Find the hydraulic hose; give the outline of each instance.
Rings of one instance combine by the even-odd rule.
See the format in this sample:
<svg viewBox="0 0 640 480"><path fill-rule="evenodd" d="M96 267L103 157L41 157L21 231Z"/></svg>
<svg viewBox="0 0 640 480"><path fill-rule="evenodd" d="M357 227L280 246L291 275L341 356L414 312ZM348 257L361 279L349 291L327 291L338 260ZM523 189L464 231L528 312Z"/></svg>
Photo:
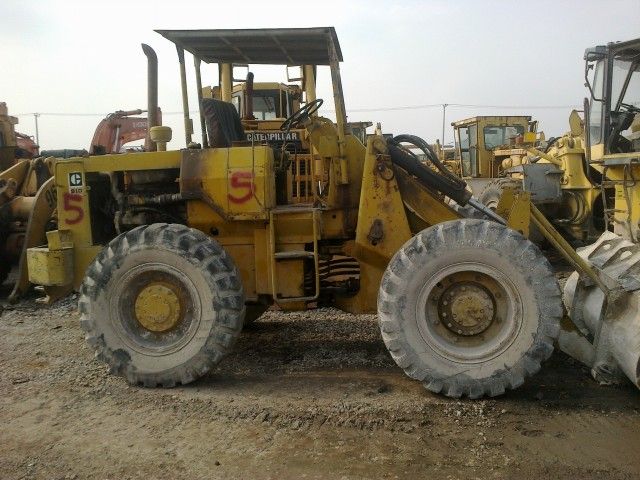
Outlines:
<svg viewBox="0 0 640 480"><path fill-rule="evenodd" d="M462 179L455 175L438 159L437 155L429 144L424 140L418 136L406 134L396 136L391 141L400 147L400 143L406 143L414 146L423 152L427 160L431 163L446 177L451 180L454 184L458 184L462 188L466 188L466 183ZM407 149L408 154L409 153L417 159L416 155L414 153Z"/></svg>
<svg viewBox="0 0 640 480"><path fill-rule="evenodd" d="M548 141L546 146L544 150L544 153L548 153L549 151L560 137L551 137Z"/></svg>
<svg viewBox="0 0 640 480"><path fill-rule="evenodd" d="M452 173L442 164L433 150L423 139L412 135L399 135L386 142L392 162L418 179L423 185L447 196L463 207L468 202L472 195L471 191L466 188L466 182ZM422 163L415 154L400 143L410 144L421 150L429 161L439 170L437 172Z"/></svg>

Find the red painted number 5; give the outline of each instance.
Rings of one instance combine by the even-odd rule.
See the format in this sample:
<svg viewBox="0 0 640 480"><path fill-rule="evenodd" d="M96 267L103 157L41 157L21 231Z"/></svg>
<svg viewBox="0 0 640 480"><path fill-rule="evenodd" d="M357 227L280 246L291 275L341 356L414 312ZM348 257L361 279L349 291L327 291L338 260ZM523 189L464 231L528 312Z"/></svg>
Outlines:
<svg viewBox="0 0 640 480"><path fill-rule="evenodd" d="M234 195L228 192L228 198L232 203L241 204L246 202L253 197L253 192L255 188L252 172L246 171L235 171L230 178L230 187L235 190L245 191L244 195Z"/></svg>
<svg viewBox="0 0 640 480"><path fill-rule="evenodd" d="M77 205L77 203L82 202L83 196L80 194L65 192L63 198L63 207L65 212L69 212L72 214L65 218L65 222L69 225L73 225L79 223L84 217L84 213L83 209L81 205Z"/></svg>

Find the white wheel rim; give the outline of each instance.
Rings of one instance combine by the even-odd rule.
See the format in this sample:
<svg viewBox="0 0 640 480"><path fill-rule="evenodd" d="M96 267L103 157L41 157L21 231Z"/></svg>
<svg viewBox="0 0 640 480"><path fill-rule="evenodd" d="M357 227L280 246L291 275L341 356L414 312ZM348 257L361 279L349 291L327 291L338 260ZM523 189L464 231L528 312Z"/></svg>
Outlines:
<svg viewBox="0 0 640 480"><path fill-rule="evenodd" d="M415 317L420 334L426 346L443 358L457 363L474 364L484 363L499 356L513 344L524 323L524 315L521 298L513 282L504 274L493 266L477 262L463 262L450 265L432 274L425 282L418 295ZM490 327L481 333L468 336L458 335L443 324L443 320L438 311L438 307L433 298L438 298L438 290L446 291L445 283L456 274L474 275L490 277L494 282L491 289L497 302L495 317Z"/></svg>

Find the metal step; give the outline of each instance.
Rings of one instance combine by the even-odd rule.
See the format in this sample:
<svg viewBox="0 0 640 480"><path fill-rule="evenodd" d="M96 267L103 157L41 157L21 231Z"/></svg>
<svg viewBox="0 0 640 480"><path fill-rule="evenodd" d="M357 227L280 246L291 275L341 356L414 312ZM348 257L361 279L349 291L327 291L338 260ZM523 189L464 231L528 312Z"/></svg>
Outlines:
<svg viewBox="0 0 640 480"><path fill-rule="evenodd" d="M276 260L281 260L302 259L308 258L313 259L314 257L314 252L304 251L283 251L281 252L275 252L274 256Z"/></svg>
<svg viewBox="0 0 640 480"><path fill-rule="evenodd" d="M295 205L286 205L278 206L270 211L275 215L288 214L305 213L309 213L320 209L311 204L299 204Z"/></svg>
<svg viewBox="0 0 640 480"><path fill-rule="evenodd" d="M310 205L301 205L299 206L286 206L278 207L270 211L269 232L269 240L271 271L271 281L272 295L279 303L292 302L305 302L317 300L320 294L319 260L318 241L318 212L321 210ZM277 271L276 265L279 261L286 260L293 260L295 259L312 259L314 263L315 281L315 292L313 296L290 297L283 298L278 290ZM276 252L276 234L275 217L279 215L294 214L299 213L308 213L312 223L313 233L313 252L302 250L284 251Z"/></svg>

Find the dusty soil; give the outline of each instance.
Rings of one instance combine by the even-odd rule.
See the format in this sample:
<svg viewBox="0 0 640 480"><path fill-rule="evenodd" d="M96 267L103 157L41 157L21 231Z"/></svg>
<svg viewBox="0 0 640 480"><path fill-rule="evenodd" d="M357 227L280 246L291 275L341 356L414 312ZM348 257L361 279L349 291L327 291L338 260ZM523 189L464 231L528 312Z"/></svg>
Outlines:
<svg viewBox="0 0 640 480"><path fill-rule="evenodd" d="M109 375L83 342L74 297L50 307L39 306L31 299L0 314L0 478L5 479L200 479L299 479L429 478L456 479L483 478L556 479L640 479L640 393L631 387L600 387L593 382L585 369L561 354L556 354L541 372L521 389L491 401L453 401L429 393L402 373L391 360L379 336L375 316L352 316L328 309L292 314L270 312L242 335L235 351L218 369L191 386L169 390L132 388L120 379Z"/></svg>

